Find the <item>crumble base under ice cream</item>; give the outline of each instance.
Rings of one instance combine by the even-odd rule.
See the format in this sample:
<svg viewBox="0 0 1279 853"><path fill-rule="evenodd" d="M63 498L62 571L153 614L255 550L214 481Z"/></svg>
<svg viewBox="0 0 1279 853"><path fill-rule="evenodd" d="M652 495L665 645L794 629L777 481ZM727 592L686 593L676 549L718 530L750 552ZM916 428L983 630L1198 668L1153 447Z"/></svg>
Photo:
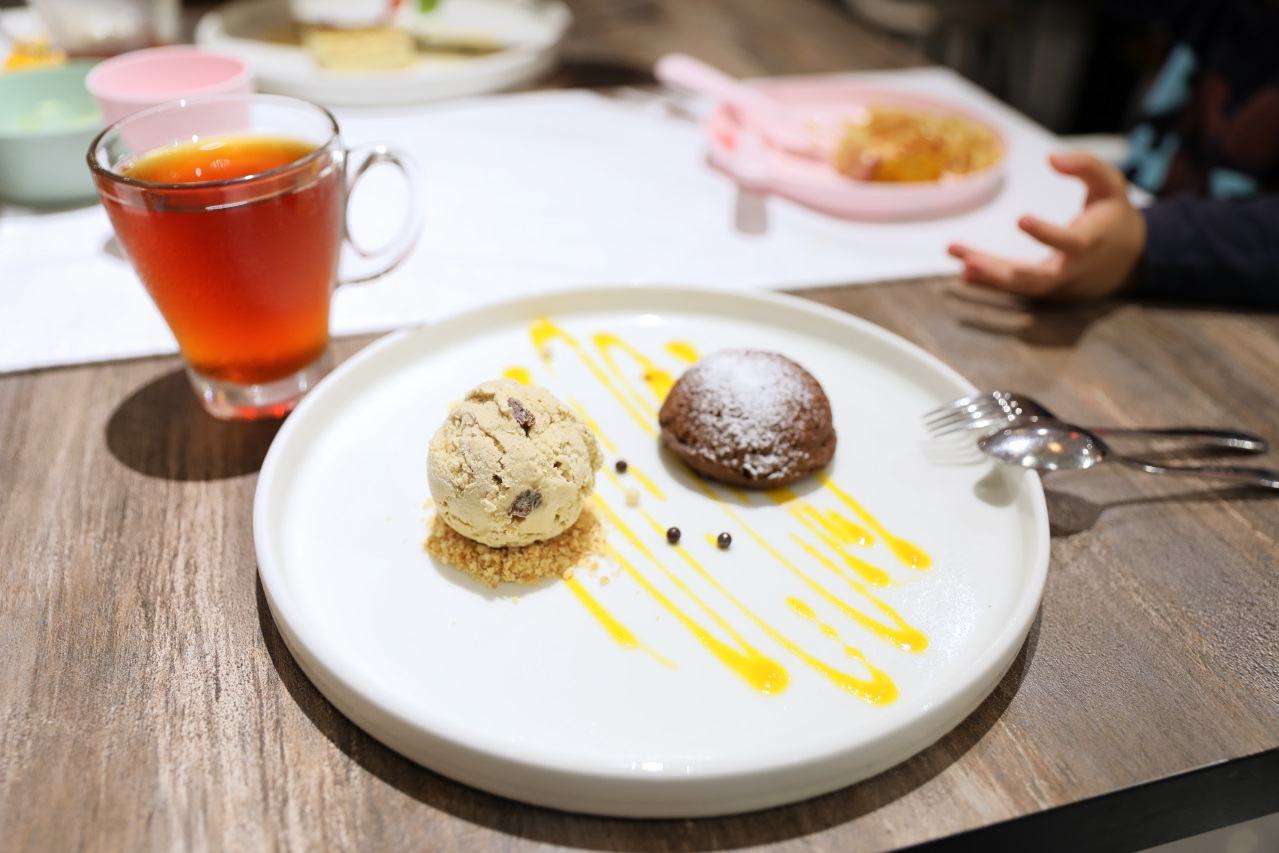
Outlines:
<svg viewBox="0 0 1279 853"><path fill-rule="evenodd" d="M453 530L437 513L432 520L431 532L424 545L428 553L490 587L497 587L499 583L533 584L552 576L570 577L573 569L581 567L594 567L595 559L605 551L606 532L588 504L582 510L575 523L564 532L550 539L519 547L494 548L468 538Z"/></svg>

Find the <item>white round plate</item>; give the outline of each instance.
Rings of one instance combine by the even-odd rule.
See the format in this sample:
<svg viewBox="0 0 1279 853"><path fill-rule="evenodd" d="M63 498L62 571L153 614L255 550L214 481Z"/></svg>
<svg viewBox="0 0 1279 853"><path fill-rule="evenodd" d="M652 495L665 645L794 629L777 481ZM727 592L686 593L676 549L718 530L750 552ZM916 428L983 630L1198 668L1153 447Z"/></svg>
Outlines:
<svg viewBox="0 0 1279 853"><path fill-rule="evenodd" d="M860 319L798 298L636 286L574 291L496 305L383 339L352 358L316 387L284 424L264 461L256 493L254 528L261 577L273 617L299 665L341 712L384 744L437 772L495 794L570 811L637 817L714 815L770 807L822 794L876 774L927 747L975 709L1005 674L1029 630L1044 587L1049 540L1045 503L1037 475L984 462L969 442L937 443L922 432L920 413L973 390L962 377L915 346ZM516 367L587 413L607 447L596 490L614 554L573 579L489 589L427 555L427 443L449 408L470 388ZM651 413L659 406L638 362L612 345L613 372L596 342L596 334L616 335L675 377L687 366L668 345L682 342L704 354L732 346L778 351L806 366L829 392L839 443L828 480L883 527L879 532L833 489L814 477L792 486L793 496L739 493L697 480L660 448ZM842 544L842 551L893 584L871 587L808 525L813 511L833 522L835 513L872 531L873 545ZM911 652L882 636L889 619L848 581L852 578L927 638L927 648ZM769 691L712 652L727 657L751 647L787 679ZM931 568L907 567L890 548L884 530L927 552ZM631 633L634 645L618 642L578 596L587 595ZM574 339L534 340L530 329L543 317ZM893 684L894 702L869 700L881 687L862 689L876 671ZM663 530L680 526L684 551L667 545ZM732 547L721 551L712 540L721 531L732 533ZM639 506L626 506L629 488L640 490ZM631 466L625 474L612 473L619 457Z"/></svg>
<svg viewBox="0 0 1279 853"><path fill-rule="evenodd" d="M202 17L195 32L196 43L239 55L252 66L260 91L296 96L327 106L377 106L415 103L501 91L533 81L552 69L558 44L571 23L571 14L561 0L442 0L436 10L428 15L411 15L399 25L439 37L480 38L507 46L504 50L481 56L423 58L407 69L368 71L344 71L321 68L303 47L268 41L272 33L281 31L290 21L287 0L234 0Z"/></svg>

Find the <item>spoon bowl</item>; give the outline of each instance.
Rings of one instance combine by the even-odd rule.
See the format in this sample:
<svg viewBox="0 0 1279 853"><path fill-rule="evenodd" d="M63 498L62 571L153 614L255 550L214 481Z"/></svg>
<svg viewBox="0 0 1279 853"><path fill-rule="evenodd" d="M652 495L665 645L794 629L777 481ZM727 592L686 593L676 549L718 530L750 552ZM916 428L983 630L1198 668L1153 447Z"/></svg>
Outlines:
<svg viewBox="0 0 1279 853"><path fill-rule="evenodd" d="M1033 423L1009 427L987 435L977 442L979 449L1004 463L1040 470L1080 470L1092 467L1105 461L1110 451L1095 434L1060 422L1038 421Z"/></svg>
<svg viewBox="0 0 1279 853"><path fill-rule="evenodd" d="M1090 468L1107 461L1115 461L1150 474L1167 474L1208 478L1279 490L1279 471L1261 468L1205 466L1186 467L1157 465L1113 452L1093 433L1080 427L1052 420L1040 420L1033 423L1014 425L989 434L978 440L978 448L999 462L1042 471L1079 470Z"/></svg>

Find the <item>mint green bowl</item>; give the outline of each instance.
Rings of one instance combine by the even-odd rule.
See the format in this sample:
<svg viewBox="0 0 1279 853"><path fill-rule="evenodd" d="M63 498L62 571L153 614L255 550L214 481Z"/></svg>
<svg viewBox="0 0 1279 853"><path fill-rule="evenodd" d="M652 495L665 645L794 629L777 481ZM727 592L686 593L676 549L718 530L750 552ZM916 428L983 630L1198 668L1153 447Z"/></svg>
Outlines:
<svg viewBox="0 0 1279 853"><path fill-rule="evenodd" d="M96 194L86 159L90 144L102 128L102 119L93 98L85 87L84 80L93 62L75 61L59 67L0 75L0 200L39 207L65 205L93 199Z"/></svg>

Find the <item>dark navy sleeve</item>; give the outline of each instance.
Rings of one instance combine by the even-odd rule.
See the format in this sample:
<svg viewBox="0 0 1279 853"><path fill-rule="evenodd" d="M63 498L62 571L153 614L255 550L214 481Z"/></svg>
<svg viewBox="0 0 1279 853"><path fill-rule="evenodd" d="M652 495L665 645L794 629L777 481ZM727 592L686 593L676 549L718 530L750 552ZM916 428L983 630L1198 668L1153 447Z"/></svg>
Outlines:
<svg viewBox="0 0 1279 853"><path fill-rule="evenodd" d="M1094 0L1090 5L1106 14L1144 23L1155 21L1170 25L1173 30L1184 36L1183 30L1187 22L1194 20L1207 4L1200 0ZM1225 2L1217 2L1216 6L1226 6Z"/></svg>
<svg viewBox="0 0 1279 853"><path fill-rule="evenodd" d="M1131 295L1141 297L1279 308L1279 195L1261 195L1244 199L1213 200L1186 197L1154 204L1143 211L1147 228L1147 238L1140 278Z"/></svg>

